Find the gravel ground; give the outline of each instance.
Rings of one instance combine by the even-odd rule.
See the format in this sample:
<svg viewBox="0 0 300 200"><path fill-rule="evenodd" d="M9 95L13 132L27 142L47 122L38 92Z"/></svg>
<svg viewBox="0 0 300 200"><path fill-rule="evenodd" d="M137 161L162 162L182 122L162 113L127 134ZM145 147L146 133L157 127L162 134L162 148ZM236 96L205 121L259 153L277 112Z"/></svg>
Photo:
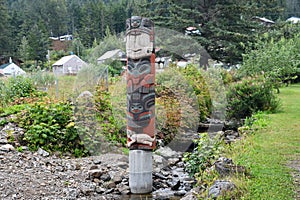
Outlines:
<svg viewBox="0 0 300 200"><path fill-rule="evenodd" d="M109 195L100 195L96 192L97 190L96 185L93 181L89 179L89 170L101 166L103 166L114 169L114 165L127 162L127 156L116 154L107 154L95 157L76 159L65 158L63 159L55 156L45 157L41 155L27 151L21 153L16 151L0 151L0 199L65 199L97 199L118 199L113 197L108 198Z"/></svg>

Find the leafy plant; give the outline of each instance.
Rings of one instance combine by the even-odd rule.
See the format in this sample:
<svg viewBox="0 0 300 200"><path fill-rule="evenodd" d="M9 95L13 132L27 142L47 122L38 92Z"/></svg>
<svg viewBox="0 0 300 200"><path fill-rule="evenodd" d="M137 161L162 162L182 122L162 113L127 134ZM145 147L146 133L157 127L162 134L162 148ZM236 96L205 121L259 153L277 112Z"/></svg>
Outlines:
<svg viewBox="0 0 300 200"><path fill-rule="evenodd" d="M26 77L20 76L18 76L14 78L9 78L7 82L0 81L0 105L2 105L3 106L9 104L7 103L11 103L20 98L36 96L40 95L37 92L35 87L31 79Z"/></svg>
<svg viewBox="0 0 300 200"><path fill-rule="evenodd" d="M121 144L125 147L127 140L126 133L122 131L121 127L117 120L116 119L113 114L113 109L112 107L110 93L102 88L101 89L101 85L97 86L97 90L95 98L95 104L97 112L98 122L99 124L100 122L101 131L109 141L113 141Z"/></svg>
<svg viewBox="0 0 300 200"><path fill-rule="evenodd" d="M231 85L227 93L227 118L229 119L233 118L238 119L242 119L246 117L250 117L254 113L260 111L275 111L279 106L279 102L278 98L274 95L272 83L262 77L258 77L254 78L245 78L241 81L235 83Z"/></svg>
<svg viewBox="0 0 300 200"><path fill-rule="evenodd" d="M213 165L214 161L219 158L219 157L223 150L222 142L220 135L215 136L217 137L212 138L207 134L209 133L203 133L202 135L201 133L201 138L195 141L197 145L193 152L191 153L186 153L184 156L184 160L186 164L186 169L188 173L192 176L196 174L197 173L202 172Z"/></svg>
<svg viewBox="0 0 300 200"><path fill-rule="evenodd" d="M256 113L255 113L250 117L246 117L244 125L247 126L252 127L250 128L258 129L266 127L268 125L268 121L269 121L267 117L267 114L265 112L259 111Z"/></svg>
<svg viewBox="0 0 300 200"><path fill-rule="evenodd" d="M241 76L255 76L263 74L264 77L270 79L273 83L278 92L280 84L285 83L287 84L293 80L297 78L297 70L300 66L300 59L299 54L300 44L299 35L295 35L294 37L286 39L285 37L280 37L282 38L276 40L268 34L265 34L261 41L257 43L257 49L251 51L244 55L244 62L242 66L239 71Z"/></svg>
<svg viewBox="0 0 300 200"><path fill-rule="evenodd" d="M19 126L25 129L25 133L22 139L27 144L31 150L36 150L40 147L44 149L49 151L53 151L70 152L77 156L87 155L87 152L82 144L76 128L73 117L73 109L70 103L64 102L38 102L28 106L23 111L18 114Z"/></svg>

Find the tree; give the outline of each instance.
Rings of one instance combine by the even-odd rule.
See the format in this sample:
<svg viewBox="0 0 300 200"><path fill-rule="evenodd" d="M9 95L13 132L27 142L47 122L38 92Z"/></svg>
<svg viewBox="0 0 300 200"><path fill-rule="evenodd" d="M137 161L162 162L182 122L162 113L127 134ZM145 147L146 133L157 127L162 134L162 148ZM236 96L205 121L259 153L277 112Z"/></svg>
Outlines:
<svg viewBox="0 0 300 200"><path fill-rule="evenodd" d="M257 49L253 50L248 53L244 55L244 63L239 71L242 76L255 76L263 74L264 76L272 81L279 92L279 84L283 82L287 83L292 80L296 78L297 69L299 73L300 65L300 44L299 33L295 37L288 39L282 37L279 41L275 41L272 39L266 41L262 41Z"/></svg>
<svg viewBox="0 0 300 200"><path fill-rule="evenodd" d="M44 2L42 1L38 2L41 6L40 10L43 15L41 17L44 23L47 28L48 34L51 36L60 36L68 33L68 29L67 27L69 19L68 17L67 19L67 8L65 2L66 1L56 0L48 0Z"/></svg>
<svg viewBox="0 0 300 200"><path fill-rule="evenodd" d="M180 0L169 0L165 1L159 0L155 1L153 0L139 5L143 8L139 14L149 17L154 20L156 25L182 32L189 26L194 26L201 31L201 36L194 36L210 55L214 59L226 63L235 64L242 61L242 55L245 51L246 47L254 43L257 35L266 30L266 28L257 23L252 20L252 17L260 14L268 16L273 12L272 19L276 19L280 16L278 0L263 0L259 1L255 0L250 1L242 0L211 0L213 1L201 0L186 1Z"/></svg>
<svg viewBox="0 0 300 200"><path fill-rule="evenodd" d="M43 33L43 28L39 27L38 24L34 24L32 28L28 35L29 53L29 58L38 62L41 61L42 63L46 61L46 56L48 52L47 52L49 48L49 40L47 34L46 35L44 31Z"/></svg>
<svg viewBox="0 0 300 200"><path fill-rule="evenodd" d="M196 25L195 24L195 19L190 16L196 15L195 14L195 10L188 8L184 7L184 5L180 4L175 0L159 0L155 1L151 1L148 3L142 3L138 5L143 9L137 10L136 9L136 14L144 17L148 17L150 18L155 22L156 26L161 26L159 27L167 28L183 32L187 27Z"/></svg>
<svg viewBox="0 0 300 200"><path fill-rule="evenodd" d="M83 5L82 10L82 14L83 14L81 19L80 22L81 27L78 32L81 38L81 40L84 46L90 48L92 47L93 42L95 39L99 39L103 36L103 32L102 32L104 20L102 18L103 13L105 10L104 5L101 1L97 1L89 0Z"/></svg>
<svg viewBox="0 0 300 200"><path fill-rule="evenodd" d="M269 17L271 13L277 13L270 19L276 19L281 16L280 9L274 1L258 1L254 0L250 1L236 0L227 0L225 1L217 0L215 1L201 1L198 8L201 13L201 28L200 28L202 35L197 38L211 56L213 59L232 64L240 63L242 60L242 55L249 46L256 42L257 36L264 32L268 31L271 29L251 20L255 16Z"/></svg>
<svg viewBox="0 0 300 200"><path fill-rule="evenodd" d="M19 52L20 58L24 61L25 67L26 65L26 61L28 61L29 57L29 44L27 39L24 35L21 42L21 45L19 47Z"/></svg>
<svg viewBox="0 0 300 200"><path fill-rule="evenodd" d="M5 0L0 0L0 28L1 32L0 37L0 55L6 55L10 53L11 51L10 41L11 37L10 36L10 32L9 17L6 2L5 4Z"/></svg>

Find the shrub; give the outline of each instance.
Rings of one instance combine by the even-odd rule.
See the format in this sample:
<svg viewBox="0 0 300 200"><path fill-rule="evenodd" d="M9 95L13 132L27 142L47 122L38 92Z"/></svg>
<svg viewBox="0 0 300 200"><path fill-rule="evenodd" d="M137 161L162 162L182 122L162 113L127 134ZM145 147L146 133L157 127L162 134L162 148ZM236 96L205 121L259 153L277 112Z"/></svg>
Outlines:
<svg viewBox="0 0 300 200"><path fill-rule="evenodd" d="M158 129L163 135L165 142L171 141L177 133L179 131L187 130L192 129L196 130L199 120L199 112L198 106L199 106L197 97L192 86L190 85L189 81L180 70L174 68L170 68L161 73L156 74L156 123Z"/></svg>
<svg viewBox="0 0 300 200"><path fill-rule="evenodd" d="M58 102L58 103L46 101L44 102L38 102L34 104L27 106L24 110L19 113L17 118L19 122L19 126L25 129L25 134L21 141L28 145L31 150L36 150L40 147L46 150L51 151L69 152L75 155L75 149L77 156L82 156L87 154L81 141L74 123L73 114L73 109L70 103L64 102Z"/></svg>
<svg viewBox="0 0 300 200"><path fill-rule="evenodd" d="M189 85L193 88L193 91L197 97L198 104L200 115L200 121L204 121L209 115L210 114L212 105L211 98L209 91L207 80L205 80L204 74L201 74L201 71L194 65L188 65L187 67L180 70L184 76L188 81Z"/></svg>
<svg viewBox="0 0 300 200"><path fill-rule="evenodd" d="M9 103L11 103L20 98L28 97L37 96L38 94L32 80L29 78L21 76L18 76L14 78L9 78L7 82L5 83L2 81L0 81L0 105L4 106L5 105Z"/></svg>
<svg viewBox="0 0 300 200"><path fill-rule="evenodd" d="M242 81L232 84L229 89L227 95L227 118L229 119L233 118L238 119L242 119L246 117L250 117L254 113L258 111L274 111L278 108L279 104L278 98L274 95L272 83L262 77L258 77L254 78L244 78Z"/></svg>
<svg viewBox="0 0 300 200"><path fill-rule="evenodd" d="M257 44L257 49L249 51L248 53L243 56L243 64L239 71L241 76L254 76L262 74L267 78L273 81L274 85L279 93L279 87L281 83L288 83L297 78L297 71L300 66L300 56L299 58L300 50L300 42L299 35L295 35L294 37L286 39L287 38L282 37L279 39L271 37L267 34L261 39L267 41L262 41Z"/></svg>
<svg viewBox="0 0 300 200"><path fill-rule="evenodd" d="M201 133L201 138L194 141L197 145L193 152L191 153L186 153L184 156L184 160L186 164L186 169L188 173L192 176L196 174L197 173L202 172L213 165L213 164L219 157L223 150L222 140L219 134L213 138L209 138L211 137L207 133L203 133L202 135Z"/></svg>
<svg viewBox="0 0 300 200"><path fill-rule="evenodd" d="M110 93L99 86L98 86L96 91L95 100L95 104L96 106L98 123L100 123L100 131L105 135L109 142L110 141L115 142L121 144L124 146L126 145L127 139L126 133L122 129L122 123L119 123L118 121L113 114L113 109L111 101Z"/></svg>

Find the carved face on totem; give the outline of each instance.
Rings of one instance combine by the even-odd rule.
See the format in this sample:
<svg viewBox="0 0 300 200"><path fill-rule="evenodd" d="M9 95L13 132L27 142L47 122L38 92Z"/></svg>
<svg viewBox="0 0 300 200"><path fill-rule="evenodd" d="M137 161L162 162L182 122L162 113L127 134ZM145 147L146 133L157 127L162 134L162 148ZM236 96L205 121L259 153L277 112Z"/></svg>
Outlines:
<svg viewBox="0 0 300 200"><path fill-rule="evenodd" d="M152 92L146 93L141 93L137 92L132 94L128 94L127 96L128 106L127 111L128 109L128 119L129 119L138 123L139 122L143 122L143 123L150 120L154 115L155 96L154 87Z"/></svg>
<svg viewBox="0 0 300 200"><path fill-rule="evenodd" d="M139 88L143 86L147 86L151 84L154 84L155 74L154 76L155 71L154 66L151 65L150 60L149 58L144 58L136 60L128 59L127 75L127 79L128 83L127 84L127 89L129 93L133 92ZM145 88L143 89L148 89L146 88Z"/></svg>
<svg viewBox="0 0 300 200"><path fill-rule="evenodd" d="M151 55L154 51L154 39L153 26L154 26L152 21L146 18L142 18L138 16L134 16L129 19L128 19L126 24L127 28L126 35L126 45L127 57L134 59L137 59L141 57L151 56Z"/></svg>

